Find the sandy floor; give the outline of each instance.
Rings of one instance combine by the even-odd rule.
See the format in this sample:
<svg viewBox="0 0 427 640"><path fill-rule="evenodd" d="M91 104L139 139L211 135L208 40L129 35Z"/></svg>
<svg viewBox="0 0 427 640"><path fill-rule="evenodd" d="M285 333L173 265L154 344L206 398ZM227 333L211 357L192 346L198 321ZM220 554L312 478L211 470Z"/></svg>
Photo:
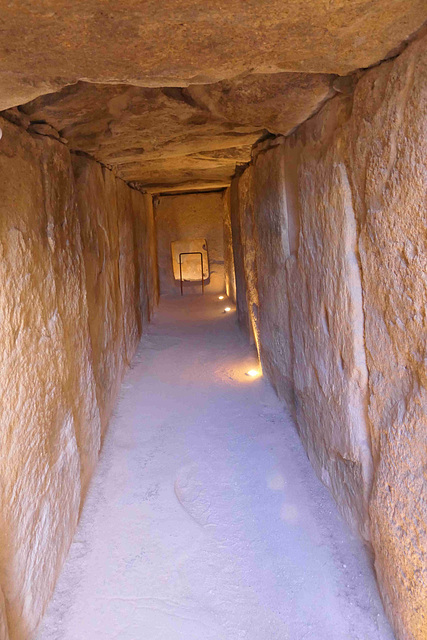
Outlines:
<svg viewBox="0 0 427 640"><path fill-rule="evenodd" d="M359 541L348 532L327 492L314 475L289 417L265 380L248 378L244 372L257 365L255 356L235 327L235 313L223 314L224 303L210 296L173 300L164 299L124 382L121 398L111 424L70 555L37 640L329 640L391 640L393 636L386 621L368 560Z"/></svg>

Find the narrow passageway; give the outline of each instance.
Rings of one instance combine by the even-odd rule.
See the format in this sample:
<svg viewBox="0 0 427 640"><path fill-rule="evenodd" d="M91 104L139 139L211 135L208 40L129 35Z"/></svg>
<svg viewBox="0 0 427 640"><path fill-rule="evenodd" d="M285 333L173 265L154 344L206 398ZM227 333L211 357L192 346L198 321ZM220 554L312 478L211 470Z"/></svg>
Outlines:
<svg viewBox="0 0 427 640"><path fill-rule="evenodd" d="M265 379L248 377L245 372L257 366L256 356L236 327L234 312L223 313L224 303L212 295L162 299L157 315L142 340L131 370L127 373L115 417L111 423L72 547L37 640L238 640L391 640L393 636L384 615L374 577L360 542L349 533L326 489L317 481L291 421Z"/></svg>

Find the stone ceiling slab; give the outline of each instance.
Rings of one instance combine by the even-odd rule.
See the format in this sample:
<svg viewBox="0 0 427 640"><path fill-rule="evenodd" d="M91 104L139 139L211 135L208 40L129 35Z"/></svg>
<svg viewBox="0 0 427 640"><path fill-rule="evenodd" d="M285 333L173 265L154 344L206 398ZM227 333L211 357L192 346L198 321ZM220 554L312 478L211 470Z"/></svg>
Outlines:
<svg viewBox="0 0 427 640"><path fill-rule="evenodd" d="M56 93L43 96L19 108L21 116L42 134L46 123L54 128L73 150L86 153L114 169L119 176L127 181L140 183L142 187L155 184L173 186L181 183L196 182L227 184L234 173L236 164L248 162L251 156L251 147L256 141L270 133L287 133L309 117L333 92L332 85L336 76L323 74L282 74L256 74L234 80L207 85L193 85L188 88L144 88L125 85L104 85L79 82Z"/></svg>
<svg viewBox="0 0 427 640"><path fill-rule="evenodd" d="M299 72L344 74L377 63L422 25L427 17L426 0L229 0L226 4L221 0L88 0L79 3L66 0L19 0L3 1L0 14L0 110L18 105L81 80L99 83L124 83L139 86L183 86L218 82L251 73Z"/></svg>

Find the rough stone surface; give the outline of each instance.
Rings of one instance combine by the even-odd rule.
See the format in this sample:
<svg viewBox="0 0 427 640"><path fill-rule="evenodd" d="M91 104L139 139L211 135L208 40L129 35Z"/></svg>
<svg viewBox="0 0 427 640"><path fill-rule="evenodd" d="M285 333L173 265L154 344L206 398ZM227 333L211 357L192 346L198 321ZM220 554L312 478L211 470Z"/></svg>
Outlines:
<svg viewBox="0 0 427 640"><path fill-rule="evenodd" d="M230 214L235 274L236 300L237 319L240 327L250 338L251 334L247 303L246 284L243 249L241 234L239 180L236 179L232 181L230 188Z"/></svg>
<svg viewBox="0 0 427 640"><path fill-rule="evenodd" d="M119 283L122 302L125 343L125 351L126 365L130 364L141 334L141 325L142 321L139 296L139 283L138 260L135 249L136 245L134 234L135 233L134 212L132 208L132 193L128 186L122 181L117 181L117 206L119 230Z"/></svg>
<svg viewBox="0 0 427 640"><path fill-rule="evenodd" d="M354 92L333 100L315 117L290 136L259 147L252 169L251 185L266 183L265 196L254 209L258 250L257 261L259 300L260 352L264 343L272 343L277 307L290 310L292 366L271 367L280 351L277 347L263 354L269 361L266 369L275 384L278 377L292 377L299 430L310 457L321 478L329 486L346 517L372 545L380 589L388 613L400 640L424 640L427 633L427 481L425 463L427 436L426 320L425 311L427 300L425 214L426 195L427 51L425 38L411 44L401 56L364 74ZM275 287L276 301L262 302L275 277L275 265L282 277L281 295ZM245 190L241 177L231 190ZM282 165L283 181L276 179ZM237 201L232 199L232 216ZM265 159L271 158L276 168Z"/></svg>
<svg viewBox="0 0 427 640"><path fill-rule="evenodd" d="M146 260L147 253L152 253L155 242L153 232L151 199L129 188L109 171L90 159L79 156L73 156L73 165L76 181L79 216L85 265L86 284L93 363L103 433L107 426L125 367L129 364L144 321L148 323L150 315L148 300L157 301L156 286L147 281L154 262ZM150 231L144 231L144 227L150 227ZM151 247L147 246L151 240Z"/></svg>
<svg viewBox="0 0 427 640"><path fill-rule="evenodd" d="M368 499L371 487L372 471L369 431L366 421L367 373L363 340L363 322L361 278L357 260L356 224L346 172L335 153L320 145L301 153L299 172L300 205L299 234L299 246L295 260L290 262L290 286L289 290L294 359L294 378L297 421L309 455L319 475L338 501L345 516L367 541L370 537L367 513Z"/></svg>
<svg viewBox="0 0 427 640"><path fill-rule="evenodd" d="M153 200L150 194L141 194L135 190L131 190L132 208L136 215L134 217L134 233L135 251L137 266L136 270L137 274L136 287L139 283L139 296L140 316L145 323L149 322L158 303L159 295L159 287L157 257L157 246L153 206Z"/></svg>
<svg viewBox="0 0 427 640"><path fill-rule="evenodd" d="M355 225L354 215L349 211L349 221L342 214L343 202L335 202L335 217L330 202L335 189L340 195L339 180L332 178L329 192L326 181L329 164L319 164L319 175L315 175L318 159L310 147L306 160L295 153L285 161L284 144L256 156L253 165L238 179L241 236L249 321L255 333L263 369L292 412L296 413L299 429L310 459L318 474L333 493L346 517L365 539L369 539L367 503L371 477L370 452L363 412L367 381L360 341L363 334L360 279L354 271L354 255L351 244ZM295 210L287 193L293 189L294 166L300 162L300 210ZM291 225L299 224L299 245L297 255Z"/></svg>
<svg viewBox="0 0 427 640"><path fill-rule="evenodd" d="M76 177L79 216L82 239L89 318L89 325L98 404L100 408L102 431L105 430L123 370L124 335L122 302L118 285L119 248L118 243L118 222L114 202L115 180L111 173L103 169L100 165L86 158L74 157L73 164Z"/></svg>
<svg viewBox="0 0 427 640"><path fill-rule="evenodd" d="M350 147L348 162L357 168L352 174L352 186L360 227L359 249L363 275L366 349L369 378L369 420L371 425L375 475L370 507L372 539L375 550L375 562L384 600L399 637L407 640L427 638L427 367L426 354L427 332L427 283L426 202L427 172L427 38L414 45L398 59L370 72L358 85L354 102L354 114L347 139Z"/></svg>
<svg viewBox="0 0 427 640"><path fill-rule="evenodd" d="M74 179L70 154L64 145L50 137L29 134L8 122L1 120L2 138L0 144L1 203L0 228L0 298L2 357L0 376L2 395L0 441L2 453L0 464L1 513L0 578L9 635L0 623L0 637L12 640L28 640L33 634L50 596L76 527L79 511L101 446L101 434L117 390L117 380L123 373L121 336L135 346L136 331L122 319L123 330L120 335L117 317L124 305L118 301L119 279L118 250L108 246L109 229L114 217L102 192L102 169L87 167L87 176ZM125 283L128 291L136 285L126 254L128 272L124 273L120 289ZM126 304L124 315L136 316L134 296ZM112 190L133 193L121 180ZM93 217L89 222L83 215L90 210ZM119 197L113 211L121 212ZM100 351L117 350L115 357ZM96 212L95 191L101 202ZM105 379L105 367L113 368ZM0 621L4 605L0 599ZM97 329L102 335L94 341ZM84 204L84 213L77 207Z"/></svg>
<svg viewBox="0 0 427 640"><path fill-rule="evenodd" d="M95 383L91 366L83 261L69 154L65 147L47 138L34 138L2 121L3 134L0 151L0 171L2 176L1 219L1 339L3 352L0 374L3 398L2 411L0 478L2 514L1 575L11 639L26 639L31 636L49 597L76 527L81 497L97 458L100 444L100 421L95 395Z"/></svg>
<svg viewBox="0 0 427 640"><path fill-rule="evenodd" d="M227 189L224 196L224 204L225 208L224 213L224 267L225 287L226 295L231 299L234 304L236 303L236 281L233 248L230 208L230 190Z"/></svg>
<svg viewBox="0 0 427 640"><path fill-rule="evenodd" d="M193 85L187 89L173 88L144 88L121 85L96 85L80 82L57 93L44 96L20 108L20 113L29 118L29 126L46 132L53 131L67 141L70 148L87 153L106 165L113 167L117 175L128 181L137 182L146 189L157 192L184 186L188 189L198 187L222 187L228 185L237 163L244 163L250 160L251 146L267 131L286 134L312 114L325 99L334 94L332 87L334 76L322 74L311 75L283 73L267 75L256 75L211 85ZM14 109L11 117L17 118Z"/></svg>
<svg viewBox="0 0 427 640"><path fill-rule="evenodd" d="M259 306L258 285L258 272L256 260L256 255L257 247L254 235L255 231L255 227L253 213L253 205L251 194L253 170L250 166L243 174L239 182L239 212L240 236L242 247L242 254L245 279L246 303L250 333L250 341L255 343L259 352L259 345L258 310Z"/></svg>
<svg viewBox="0 0 427 640"><path fill-rule="evenodd" d="M160 289L160 294L180 294L180 282L173 277L171 242L188 239L205 238L207 242L210 278L205 281L205 292L224 292L224 259L223 228L225 212L225 191L219 191L202 194L190 194L160 197L156 199L155 212ZM184 283L184 293L201 293L201 283L194 284Z"/></svg>
<svg viewBox="0 0 427 640"><path fill-rule="evenodd" d="M278 0L241 3L237 0L225 4L219 0L207 4L201 0L170 0L160 3L149 0L88 0L83 7L79 4L72 5L66 0L48 0L36 5L25 0L17 0L2 7L0 39L0 92L2 109L17 105L81 80L97 83L126 83L138 86L186 86L190 84L212 83L251 73L303 72L344 74L377 63L422 25L427 13L424 0L378 0L367 4L365 0L333 0L327 3L316 0Z"/></svg>
<svg viewBox="0 0 427 640"><path fill-rule="evenodd" d="M4 599L3 592L0 586L0 640L9 640L8 629L7 618Z"/></svg>
<svg viewBox="0 0 427 640"><path fill-rule="evenodd" d="M246 229L254 228L249 232L251 239L247 242L250 258L246 262L246 271L251 270L253 263L255 276L252 280L247 276L247 285L251 303L249 309L254 316L253 323L257 328L259 350L262 364L270 377L280 396L286 400L289 406L293 407L293 388L291 380L291 370L292 344L290 338L288 301L284 296L279 304L277 292L286 291L286 260L288 256L288 236L286 224L283 159L275 151L267 154L259 154L254 163L249 189L244 183L243 188L247 193L249 217L246 213ZM259 302L254 292L259 289ZM268 309L272 309L269 314L264 313ZM258 261L258 252L262 262ZM277 376L278 370L283 374Z"/></svg>
<svg viewBox="0 0 427 640"><path fill-rule="evenodd" d="M118 176L153 193L227 187L237 164L249 162L252 144L269 133L286 135L314 113L337 92L351 93L353 77L337 77L377 63L401 49L427 18L426 0L376 0L367 7L365 0L334 0L328 4L298 0L224 5L171 0L159 7L149 0L142 5L132 0L110 6L110 1L89 0L83 11L66 5L65 0L49 0L40 8L27 8L24 0L4 8L0 21L0 109L10 109L6 116L40 134L59 138L73 150L86 152L115 171Z"/></svg>

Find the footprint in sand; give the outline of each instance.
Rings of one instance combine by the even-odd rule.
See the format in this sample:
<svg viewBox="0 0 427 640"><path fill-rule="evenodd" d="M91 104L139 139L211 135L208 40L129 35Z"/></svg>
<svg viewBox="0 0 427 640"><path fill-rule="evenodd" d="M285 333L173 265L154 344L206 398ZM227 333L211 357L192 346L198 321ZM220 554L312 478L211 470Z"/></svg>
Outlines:
<svg viewBox="0 0 427 640"><path fill-rule="evenodd" d="M179 470L174 486L175 494L179 502L188 515L199 525L204 527L215 524L212 520L212 515L211 502L206 488L210 486L213 479L208 477L208 473L197 465L193 464Z"/></svg>

